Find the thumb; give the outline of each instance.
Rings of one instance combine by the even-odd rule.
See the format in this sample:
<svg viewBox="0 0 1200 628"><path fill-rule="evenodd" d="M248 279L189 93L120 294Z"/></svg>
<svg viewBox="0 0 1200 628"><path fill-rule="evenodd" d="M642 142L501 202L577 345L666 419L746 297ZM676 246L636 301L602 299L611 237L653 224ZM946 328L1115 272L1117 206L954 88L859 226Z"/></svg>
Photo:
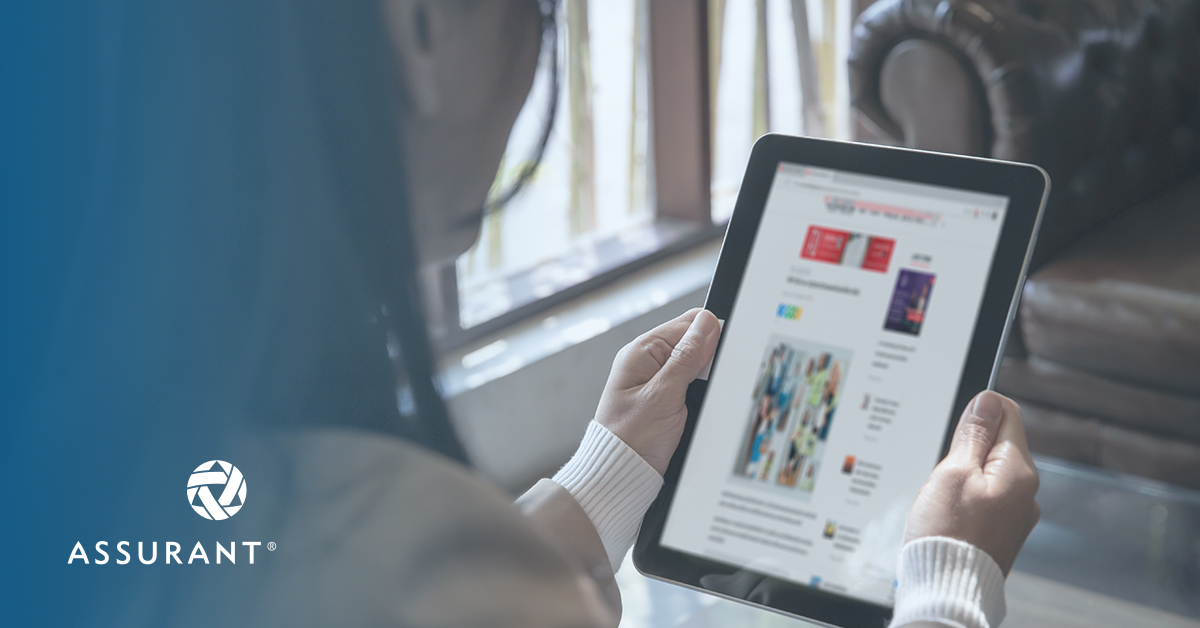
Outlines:
<svg viewBox="0 0 1200 628"><path fill-rule="evenodd" d="M720 328L718 320L712 312L702 309L695 317L685 334L675 345L669 358L654 378L660 386L669 389L676 389L683 391L708 366L714 355Z"/></svg>
<svg viewBox="0 0 1200 628"><path fill-rule="evenodd" d="M1003 398L993 391L985 390L976 396L973 401L965 410L955 431L947 457L969 463L973 466L983 467L997 439L1003 420Z"/></svg>

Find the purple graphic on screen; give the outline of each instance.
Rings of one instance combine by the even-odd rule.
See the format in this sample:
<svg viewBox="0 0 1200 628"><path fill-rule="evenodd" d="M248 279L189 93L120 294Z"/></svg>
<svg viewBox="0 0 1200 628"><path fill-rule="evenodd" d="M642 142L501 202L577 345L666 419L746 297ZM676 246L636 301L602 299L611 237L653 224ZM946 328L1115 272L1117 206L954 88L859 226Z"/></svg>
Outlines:
<svg viewBox="0 0 1200 628"><path fill-rule="evenodd" d="M919 335L928 308L935 279L935 275L904 269L900 269L884 325L885 329L913 335Z"/></svg>

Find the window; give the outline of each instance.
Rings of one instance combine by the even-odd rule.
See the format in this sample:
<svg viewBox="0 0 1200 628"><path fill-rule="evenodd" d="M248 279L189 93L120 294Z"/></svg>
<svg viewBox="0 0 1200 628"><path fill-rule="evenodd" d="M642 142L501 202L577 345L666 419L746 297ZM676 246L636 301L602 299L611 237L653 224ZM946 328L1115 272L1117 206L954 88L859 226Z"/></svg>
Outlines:
<svg viewBox="0 0 1200 628"><path fill-rule="evenodd" d="M844 60L848 56L851 13L858 13L855 3L839 0L709 0L708 7L710 95L712 115L712 220L722 222L732 213L742 175L754 141L767 131L851 140L849 93Z"/></svg>
<svg viewBox="0 0 1200 628"><path fill-rule="evenodd" d="M648 185L649 113L646 0L569 0L561 7L559 46L562 67L555 124L536 176L523 192L486 219L479 242L457 261L460 326L469 329L658 248L663 235L646 228L654 222ZM533 90L515 126L493 193L510 186L542 134L550 88L550 60L544 55Z"/></svg>
<svg viewBox="0 0 1200 628"><path fill-rule="evenodd" d="M425 282L430 294L439 295L429 314L435 342L442 348L456 347L664 256L722 235L754 139L768 131L849 137L849 113L843 63L848 48L849 10L845 2L828 0L560 0L557 13L558 109L540 165L524 190L485 220L479 241L451 266L428 271ZM552 87L552 60L545 50L529 98L514 127L492 194L509 187L540 141Z"/></svg>

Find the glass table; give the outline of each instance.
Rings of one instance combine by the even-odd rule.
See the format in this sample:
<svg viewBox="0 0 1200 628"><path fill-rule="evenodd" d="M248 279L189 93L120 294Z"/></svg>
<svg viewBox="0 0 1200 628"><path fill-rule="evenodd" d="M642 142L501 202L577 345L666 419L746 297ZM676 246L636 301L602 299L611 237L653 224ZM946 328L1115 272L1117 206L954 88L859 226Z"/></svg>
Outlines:
<svg viewBox="0 0 1200 628"><path fill-rule="evenodd" d="M1005 627L1030 626L1049 628L1150 626L1200 628L1200 493L1128 475L1110 473L1049 458L1035 457L1041 479L1038 500L1042 510L1042 518L1029 538L1006 584L1008 611ZM628 558L617 576L623 598L622 628L758 628L803 626L807 623L646 578L636 572Z"/></svg>

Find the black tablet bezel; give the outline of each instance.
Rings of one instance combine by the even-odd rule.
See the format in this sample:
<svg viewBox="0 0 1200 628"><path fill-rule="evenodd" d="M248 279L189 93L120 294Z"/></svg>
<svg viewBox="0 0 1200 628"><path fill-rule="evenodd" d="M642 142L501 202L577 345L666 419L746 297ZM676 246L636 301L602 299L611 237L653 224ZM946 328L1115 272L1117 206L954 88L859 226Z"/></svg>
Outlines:
<svg viewBox="0 0 1200 628"><path fill-rule="evenodd" d="M769 134L755 142L704 306L729 326L738 324L730 316L772 184L780 163L796 164L915 183L934 185L1009 197L1009 203L955 401L947 426L940 457L945 457L957 418L977 391L992 387L1004 343L1014 316L1050 184L1047 174L1037 166L890 147ZM739 595L702 586L701 576L747 574L746 570L661 546L661 535L707 387L707 381L697 380L689 389L687 396L688 417L682 438L665 475L663 487L644 518L634 550L634 565L645 575L818 622L849 628L878 628L891 620L892 608L755 573L757 584ZM722 354L719 344L714 366Z"/></svg>

